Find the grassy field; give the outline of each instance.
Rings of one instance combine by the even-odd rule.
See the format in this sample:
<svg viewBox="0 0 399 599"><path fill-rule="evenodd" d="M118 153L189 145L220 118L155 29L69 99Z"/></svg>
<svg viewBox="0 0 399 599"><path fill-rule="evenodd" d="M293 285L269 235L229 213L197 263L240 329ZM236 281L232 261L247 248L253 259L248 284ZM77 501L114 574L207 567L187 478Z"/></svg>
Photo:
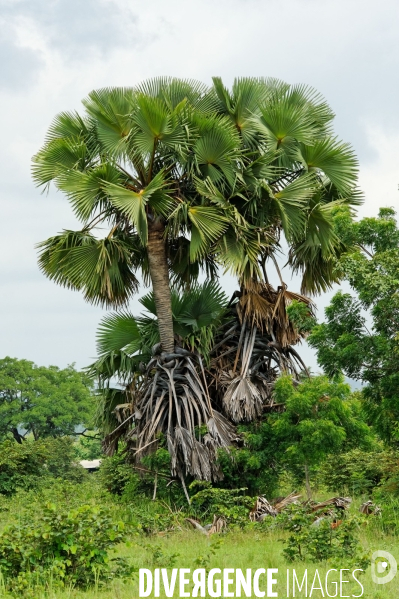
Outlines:
<svg viewBox="0 0 399 599"><path fill-rule="evenodd" d="M288 564L282 555L282 532L232 531L211 540L195 531L183 530L177 532L134 538L130 547L122 546L118 549L118 554L131 558L136 568L147 568L151 570L162 567L188 568L192 570L199 567L214 568L250 568L255 570L259 568L278 568L279 572L275 576L278 582L274 588L278 593L278 597L287 597L286 586L287 567L292 572L294 568L300 581L307 567L309 581L307 593L296 591L295 597L327 597L324 580L326 571L330 568L323 564ZM37 593L27 589L25 596L37 599L51 598L58 599L135 599L139 596L137 575L131 582L122 583L118 581L111 582L108 587L99 586L86 591L78 591L72 588L60 590L52 587L51 580L47 593ZM399 561L399 540L392 536L384 535L372 526L363 528L361 534L361 541L368 554L381 549L391 552ZM371 581L370 567L366 572L359 577L364 588L363 597L377 599L397 599L399 594L399 576L386 585L377 585ZM343 586L343 595L349 596L360 595L362 589L353 581ZM317 567L324 591L314 590L310 596L310 588ZM330 586L327 591L334 597L334 587ZM177 584L174 597L179 597ZM347 568L347 564L341 563L338 567ZM3 590L0 597L9 597ZM161 597L166 597L161 587Z"/></svg>
<svg viewBox="0 0 399 599"><path fill-rule="evenodd" d="M40 591L29 586L17 596L25 599L135 599L139 597L138 569L145 568L153 571L158 568L186 568L192 571L199 568L240 569L245 573L245 569L278 568L278 573L273 575L277 580L276 590L279 598L292 597L292 572L294 568L298 579L302 581L306 568L308 572L308 590L295 591L295 597L313 597L317 599L330 596L360 596L375 599L399 599L399 574L389 583L380 586L372 581L370 567L358 577L365 591L352 578L350 574L343 580L351 580L335 595L335 588L331 583L326 590L325 579L326 572L332 568L353 568L344 562L335 564L295 562L290 564L283 555L284 541L287 535L270 520L271 526L250 525L243 530L237 527L229 529L226 533L213 535L210 539L191 527L180 511L174 512L163 503L153 502L143 498L127 503L119 502L108 493L104 493L94 479L89 479L84 485L56 485L37 492L20 492L9 498L3 498L0 503L0 531L10 521L21 520L23 512L28 508L34 515L49 498L58 503L71 507L82 502L106 505L116 517L128 523L135 516L154 518L151 530L157 530L156 524L157 515L162 509L172 517L167 526L171 530L150 534L138 533L131 535L129 544L120 544L112 556L128 558L136 572L131 579L123 582L119 580L94 585L85 591L72 588L60 588L55 581L48 580L46 591ZM364 553L368 558L377 550L389 551L399 563L399 537L388 531L399 530L399 515L396 502L389 509L387 505L382 518L368 517L361 524L359 534ZM310 593L316 569L319 573L323 589L315 589ZM366 498L356 498L350 508L349 514L358 514L359 505ZM12 598L6 592L0 576L0 598ZM331 572L330 583L339 580L339 573ZM290 572L290 593L287 595L287 568ZM320 493L317 500L327 499L327 495ZM178 583L173 597L179 597ZM265 589L264 576L261 580L261 589ZM161 584L160 597L166 597Z"/></svg>

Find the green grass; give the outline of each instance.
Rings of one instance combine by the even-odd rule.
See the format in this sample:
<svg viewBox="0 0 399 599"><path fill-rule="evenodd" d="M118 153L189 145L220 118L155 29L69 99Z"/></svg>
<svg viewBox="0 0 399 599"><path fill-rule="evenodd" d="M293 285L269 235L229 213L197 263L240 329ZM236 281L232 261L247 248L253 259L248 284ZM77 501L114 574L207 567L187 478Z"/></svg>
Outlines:
<svg viewBox="0 0 399 599"><path fill-rule="evenodd" d="M207 568L239 568L243 569L279 568L277 589L280 597L286 597L286 570L295 568L298 578L302 579L305 569L308 569L309 580L312 580L317 567L322 581L328 568L325 564L288 564L282 556L282 534L275 531L266 532L252 531L233 531L221 536L221 545L210 558ZM178 532L137 538L130 547L120 546L118 554L131 558L136 568L147 568L151 570L171 564L171 555L180 554L174 558L173 567L194 569L198 567L198 559L208 555L211 547L215 542L215 537L211 540L195 531L183 530ZM135 599L139 596L138 589L138 576L130 582L123 583L118 581L111 582L108 587L93 588L86 591L78 591L70 588L61 590L52 587L51 581L47 593L33 593L28 588L25 596L37 599ZM373 525L361 531L361 542L369 554L378 549L390 551L399 561L399 540L392 536L387 536L376 530ZM371 581L370 567L360 578L364 588L363 597L377 599L397 599L399 592L399 577L386 585L377 585ZM344 585L344 595L360 594L360 587L355 583ZM311 596L317 598L322 597L321 591L315 590ZM306 595L297 591L295 597L305 597ZM9 597L4 592L0 588L0 597ZM161 598L165 596L161 585ZM334 594L334 590L329 588L330 594ZM180 594L176 591L174 597ZM340 567L345 568L344 562Z"/></svg>
<svg viewBox="0 0 399 599"><path fill-rule="evenodd" d="M278 568L278 597L286 598L286 571L294 568L300 581L307 567L310 585L317 567L323 582L327 570L332 567L326 564L300 563L289 564L282 554L285 533L279 530L256 526L245 530L233 529L222 535L214 535L211 539L192 529L177 512L173 523L174 531L148 535L140 534L132 537L130 546L120 545L114 555L129 558L137 571L141 568L153 569L168 567L196 569L200 567L213 568L240 568L244 571L248 568L255 570L261 568ZM106 585L95 586L85 591L72 588L61 589L49 579L46 591L29 588L18 597L36 599L135 599L139 597L138 586L138 574L128 582L114 581ZM109 494L102 495L93 483L87 489L84 485L76 487L58 492L57 498L69 503L76 501L107 503L115 512L115 517L128 520L139 509L143 515L148 511L149 517L157 509L154 503L148 500L138 500L128 505L116 502ZM383 520L368 517L360 531L360 541L367 556L378 550L390 551L399 563L399 538L383 529ZM51 495L55 501L57 493L55 487L42 493L26 494L20 493L9 499L3 499L0 503L0 529L11 517L16 518L31 503L36 501L38 506ZM377 585L371 581L371 568L359 577L365 589L362 597L376 599L399 599L399 572L394 580L386 585ZM360 587L354 583L345 585L343 595L360 595ZM0 599L11 598L5 591L0 577ZM361 498L353 502L350 512L357 513ZM315 590L311 596L317 599L323 597L321 591ZM297 591L295 596L301 598L307 595ZM395 522L399 524L399 514L394 513ZM179 596L177 583L174 598ZM350 567L343 562L339 567L343 568ZM165 596L161 584L161 598ZM334 589L329 589L330 594L334 595ZM318 494L318 499L322 499L322 494Z"/></svg>

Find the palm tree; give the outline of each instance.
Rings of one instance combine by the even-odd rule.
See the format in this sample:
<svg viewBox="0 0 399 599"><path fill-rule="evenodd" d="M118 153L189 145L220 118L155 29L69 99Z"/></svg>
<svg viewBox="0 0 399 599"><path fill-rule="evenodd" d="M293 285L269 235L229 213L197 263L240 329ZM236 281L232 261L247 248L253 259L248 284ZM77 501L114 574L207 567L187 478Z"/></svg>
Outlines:
<svg viewBox="0 0 399 599"><path fill-rule="evenodd" d="M333 231L331 216L337 205L355 206L361 201L356 187L357 161L350 147L334 138L331 127L333 112L315 90L270 79L236 79L230 92L217 77L211 87L193 81L159 78L133 88L104 89L92 92L84 102L85 114L63 113L54 118L43 147L33 159L33 176L36 184L45 188L52 182L67 196L83 227L78 231L66 231L39 244L39 264L44 274L58 283L83 292L86 300L121 309L140 286L138 276L151 285L160 338L146 364L145 386L137 390L137 401L160 402L169 444L182 463L193 473L197 472L186 450L202 456L194 429L200 422L207 425L215 445L227 445L234 437L223 416L215 410L207 388L214 389L218 405L235 421L257 415L265 394L255 401L250 385L256 360L258 374L274 361L283 369L293 363L291 345L298 337L287 318L286 307L295 298L312 305L305 297L288 293L275 258L281 250L281 237L289 245L288 264L293 271L302 271L302 293L323 291L335 281L334 261L345 247ZM206 381L198 351L193 365L191 357L181 353L182 338L174 328L171 288L190 290L202 271L213 279L220 268L237 276L239 290L230 308L230 320L220 322ZM194 381L189 390L184 384L176 395L172 382L183 373ZM148 445L154 441L156 429L141 417L143 434ZM277 291L269 283L268 264L275 266L282 281ZM180 423L180 404L191 401L190 425ZM154 384L165 375L169 381L163 391ZM237 398L247 397L247 405L237 409ZM195 411L199 404L208 406L201 416ZM109 227L106 236L99 237L104 226ZM267 388L266 374L260 384Z"/></svg>

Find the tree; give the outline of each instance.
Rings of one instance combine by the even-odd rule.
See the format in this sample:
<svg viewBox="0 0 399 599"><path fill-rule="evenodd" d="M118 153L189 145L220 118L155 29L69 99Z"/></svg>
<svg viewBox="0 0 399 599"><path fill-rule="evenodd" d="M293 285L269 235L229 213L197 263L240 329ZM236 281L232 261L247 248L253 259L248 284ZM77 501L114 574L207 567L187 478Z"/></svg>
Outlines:
<svg viewBox="0 0 399 599"><path fill-rule="evenodd" d="M398 345L399 311L398 283L399 279L399 233L393 208L382 208L377 218L365 218L355 223L342 211L336 216L336 227L343 239L355 249L343 255L336 268L350 284L354 294L338 292L325 311L326 321L316 326L309 337L309 344L316 349L318 362L331 378L342 373L363 383L362 393L369 421L387 442L397 442L399 438L398 420L399 416L399 349Z"/></svg>
<svg viewBox="0 0 399 599"><path fill-rule="evenodd" d="M56 366L44 367L38 367L33 362L7 357L0 361L0 437L5 438L11 434L18 443L22 443L24 438L31 433L35 440L45 437L58 437L66 435L74 435L77 426L89 427L92 422L94 407L94 399L91 380L88 376L75 370L73 366L69 366L65 369L60 369Z"/></svg>
<svg viewBox="0 0 399 599"><path fill-rule="evenodd" d="M331 267L344 248L333 230L331 211L337 204L353 206L361 201L356 188L357 161L350 147L334 138L331 127L333 112L315 90L270 79L236 79L230 92L217 77L210 88L198 82L159 78L132 88L104 89L92 92L84 102L86 114L63 113L54 120L42 149L34 157L33 174L36 184L46 187L52 182L66 194L84 227L79 231L66 231L40 244L39 264L44 273L59 284L83 291L86 300L121 308L138 288L138 272L152 287L161 344L147 364L147 372L133 402L150 401L145 411L137 411L139 445L156 449L157 434L165 432L171 452L180 457L172 468L211 477L207 464L216 463L208 449L230 444L236 436L221 412L234 420L256 416L272 379L273 366L295 369L289 347L299 339L286 314L286 306L295 298L310 304L304 297L288 292L276 262L282 234L289 245L288 262L292 270L303 272L302 292L319 292L338 279ZM237 276L239 289L231 316L235 321L235 334L222 327L215 342L221 350L210 387L219 390L215 406L206 387L201 359L174 351L180 342L174 331L171 286L187 289L195 283L202 270L214 279L218 267ZM281 283L277 291L270 285L267 264L277 268ZM208 427L207 444L200 443L193 432L204 424ZM257 363L255 384L248 380L253 355ZM189 374L190 384L185 386L173 378ZM106 225L110 232L100 240L98 230ZM186 406L184 422L180 418L181 404ZM246 406L237 411L237 402ZM221 376L231 371L233 378Z"/></svg>
<svg viewBox="0 0 399 599"><path fill-rule="evenodd" d="M0 442L0 495L11 495L19 489L37 489L43 482L50 483L49 478L69 480L80 483L85 475L84 469L75 463L76 454L71 437L66 437L46 438L35 441L30 439L21 444L16 443L9 439Z"/></svg>
<svg viewBox="0 0 399 599"><path fill-rule="evenodd" d="M273 431L283 451L282 461L295 471L300 467L304 475L308 497L311 498L310 469L321 464L330 455L359 446L368 447L372 440L368 426L361 420L359 402L350 401L351 393L349 385L340 380L331 383L325 375L304 379L299 385L293 386L291 377L283 377L278 378L274 388L275 401L284 406L282 413L273 416Z"/></svg>

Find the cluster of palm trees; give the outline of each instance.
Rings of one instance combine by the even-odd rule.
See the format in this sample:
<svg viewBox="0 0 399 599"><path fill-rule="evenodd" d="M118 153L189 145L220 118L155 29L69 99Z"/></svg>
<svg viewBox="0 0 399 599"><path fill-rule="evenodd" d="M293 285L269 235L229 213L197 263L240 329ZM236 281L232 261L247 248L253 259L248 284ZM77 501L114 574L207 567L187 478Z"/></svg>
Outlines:
<svg viewBox="0 0 399 599"><path fill-rule="evenodd" d="M305 295L324 291L338 278L333 264L346 248L333 229L333 212L339 206L355 207L362 200L357 187L357 161L349 145L338 140L332 132L333 113L321 96L307 86L292 86L274 79L237 78L229 91L218 77L210 87L192 80L157 78L133 88L112 88L93 91L84 102L85 114L61 113L54 119L42 148L33 159L34 183L45 188L52 183L66 195L82 225L79 231L67 230L39 244L39 265L44 274L57 283L82 292L87 301L118 310L104 317L98 332L98 358L91 368L102 388L99 417L109 451L113 451L122 435L136 461L165 442L171 457L171 472L183 479L186 474L213 481L220 477L216 451L237 442L236 424L260 417L273 404L272 385L280 370L297 376L305 366L293 347L302 336L286 314L291 301L301 301L311 313L314 305ZM278 257L285 250L288 270L302 275L301 295L289 292L280 272ZM129 312L129 301L142 283L152 287L151 293L140 299L145 311L140 317ZM234 275L238 289L231 299L226 297L219 283L219 274ZM270 282L270 267L279 276L277 289Z"/></svg>

